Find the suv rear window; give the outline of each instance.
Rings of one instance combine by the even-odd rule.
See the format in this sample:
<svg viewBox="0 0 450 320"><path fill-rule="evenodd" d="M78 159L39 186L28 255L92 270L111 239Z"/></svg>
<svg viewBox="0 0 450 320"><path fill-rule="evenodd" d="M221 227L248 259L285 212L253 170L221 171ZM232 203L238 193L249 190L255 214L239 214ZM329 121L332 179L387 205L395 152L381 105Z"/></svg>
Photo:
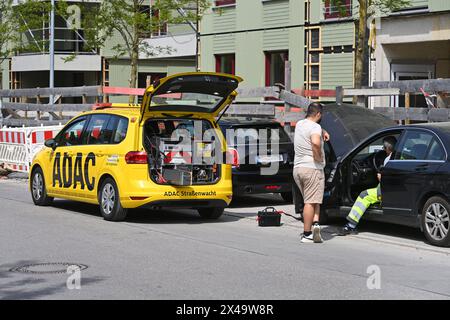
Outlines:
<svg viewBox="0 0 450 320"><path fill-rule="evenodd" d="M267 134L267 141L272 141L272 138L279 139L278 142L281 143L292 143L291 139L280 124L275 123L273 124L256 124L240 125L227 127L225 126L221 127L225 137L230 138L227 135L227 130L234 130L234 137L233 141L227 141L229 145L238 145L238 140L242 141L242 137L245 137L245 142L247 143L251 140L257 139L259 143L261 137L260 134L266 130ZM278 133L278 137L276 136L272 137L274 130Z"/></svg>

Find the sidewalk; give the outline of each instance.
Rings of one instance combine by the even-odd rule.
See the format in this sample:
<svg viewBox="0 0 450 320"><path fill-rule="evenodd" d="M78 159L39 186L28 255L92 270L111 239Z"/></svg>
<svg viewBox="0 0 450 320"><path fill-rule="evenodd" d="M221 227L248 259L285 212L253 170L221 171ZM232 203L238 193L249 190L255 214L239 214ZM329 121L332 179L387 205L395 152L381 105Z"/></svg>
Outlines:
<svg viewBox="0 0 450 320"><path fill-rule="evenodd" d="M425 250L428 252L434 252L442 254L450 255L450 248L445 248L433 246L427 243L425 237L419 229L368 221L361 224L360 233L357 235L346 236L346 238L357 240L361 240L413 248L417 250ZM256 223L257 212L268 206L273 206L277 209L296 216L294 210L294 206L283 202L278 195L256 195L249 197L236 199L229 208L225 209L225 214L255 221L255 227ZM344 220L336 220L330 225L321 226L325 241L328 237L332 242L332 238L336 236L338 229L344 224ZM303 230L303 223L291 217L283 215L281 219L282 227L297 228L300 235Z"/></svg>

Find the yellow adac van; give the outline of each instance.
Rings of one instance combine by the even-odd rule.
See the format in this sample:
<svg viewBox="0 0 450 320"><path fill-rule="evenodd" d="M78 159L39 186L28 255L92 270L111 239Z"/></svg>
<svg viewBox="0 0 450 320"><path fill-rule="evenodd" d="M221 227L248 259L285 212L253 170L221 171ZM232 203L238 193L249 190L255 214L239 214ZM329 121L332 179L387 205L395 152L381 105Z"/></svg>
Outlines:
<svg viewBox="0 0 450 320"><path fill-rule="evenodd" d="M107 220L114 221L124 220L129 208L145 207L152 208L172 207L195 208L203 218L217 219L232 199L231 161L225 138L216 122L236 97L236 90L242 78L225 74L197 72L173 75L159 80L147 89L141 105L100 104L94 110L77 115L62 129L54 139L46 140L44 148L35 155L30 172L30 191L35 205L49 205L54 198L65 198L99 205L102 216Z"/></svg>

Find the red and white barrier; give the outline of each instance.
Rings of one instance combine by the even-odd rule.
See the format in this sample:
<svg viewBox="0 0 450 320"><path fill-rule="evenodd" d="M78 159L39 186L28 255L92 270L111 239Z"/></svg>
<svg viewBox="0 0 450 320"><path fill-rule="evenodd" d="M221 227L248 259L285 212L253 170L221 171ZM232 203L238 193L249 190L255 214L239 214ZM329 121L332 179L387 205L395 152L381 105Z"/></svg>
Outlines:
<svg viewBox="0 0 450 320"><path fill-rule="evenodd" d="M29 171L32 160L35 155L42 147L45 141L49 139L54 138L63 126L54 126L42 127L4 128L0 128L0 164L4 164L5 167L13 171L29 173Z"/></svg>

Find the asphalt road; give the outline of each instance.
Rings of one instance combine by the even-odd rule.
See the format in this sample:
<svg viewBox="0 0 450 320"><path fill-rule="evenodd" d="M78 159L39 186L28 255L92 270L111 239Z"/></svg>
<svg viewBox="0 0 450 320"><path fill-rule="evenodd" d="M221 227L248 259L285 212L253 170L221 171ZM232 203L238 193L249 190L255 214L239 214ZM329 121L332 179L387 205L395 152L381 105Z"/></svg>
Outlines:
<svg viewBox="0 0 450 320"><path fill-rule="evenodd" d="M450 299L450 249L433 247L427 244L419 231L408 228L371 223L363 223L360 235L336 238L333 234L339 224L324 227L323 235L326 241L322 244L300 244L301 223L289 217L283 217L283 227L258 228L255 219L256 211L270 204L293 214L293 207L283 203L278 196L262 196L238 199L220 220L213 222L202 220L194 210L158 211L132 210L126 222L117 223L107 222L100 217L96 206L57 199L52 207L37 207L33 205L25 181L0 181L0 299L301 299ZM43 274L14 272L9 270L23 267L27 270L36 272L60 270L57 265L37 265L48 263L80 264L88 267L81 271L81 289L67 289L68 273ZM379 283L367 269L379 271ZM367 283L380 285L380 289L369 289Z"/></svg>

